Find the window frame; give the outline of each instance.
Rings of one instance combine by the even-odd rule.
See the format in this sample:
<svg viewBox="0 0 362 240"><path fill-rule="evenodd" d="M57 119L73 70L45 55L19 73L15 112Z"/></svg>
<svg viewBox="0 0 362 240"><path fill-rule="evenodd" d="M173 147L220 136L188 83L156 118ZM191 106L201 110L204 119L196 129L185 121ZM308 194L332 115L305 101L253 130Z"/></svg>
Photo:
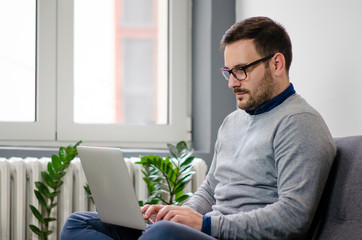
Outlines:
<svg viewBox="0 0 362 240"><path fill-rule="evenodd" d="M36 31L37 35L36 48L36 64L37 68L36 73L36 122L0 122L0 129L1 134L0 139L0 144L5 145L18 145L16 144L24 145L34 143L40 141L49 141L54 140L56 130L55 126L55 114L54 107L56 103L55 99L56 93L55 85L56 79L56 27L56 0L38 0L36 8L37 13L36 22ZM24 141L32 141L30 142L22 142Z"/></svg>
<svg viewBox="0 0 362 240"><path fill-rule="evenodd" d="M103 124L81 124L73 123L73 0L37 0L37 30L38 34L37 49L37 64L39 70L37 74L37 121L33 123L0 123L2 135L0 141L0 145L41 146L58 146L82 140L86 144L93 145L116 146L138 148L164 148L167 142L176 142L182 140L191 141L191 0L183 1L169 0L169 25L169 76L171 80L169 84L169 124L145 126L137 125Z"/></svg>

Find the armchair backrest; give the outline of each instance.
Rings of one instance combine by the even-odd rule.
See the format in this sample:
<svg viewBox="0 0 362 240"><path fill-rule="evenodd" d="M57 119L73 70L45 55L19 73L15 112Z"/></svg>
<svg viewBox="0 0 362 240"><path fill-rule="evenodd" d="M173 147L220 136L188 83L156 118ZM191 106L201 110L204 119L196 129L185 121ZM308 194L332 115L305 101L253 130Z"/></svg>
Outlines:
<svg viewBox="0 0 362 240"><path fill-rule="evenodd" d="M335 138L337 149L337 155L333 164L326 187L321 200L313 223L311 227L311 232L315 235L309 239L328 240L342 240L346 239L351 240L358 240L362 239L362 136L349 136L351 137Z"/></svg>

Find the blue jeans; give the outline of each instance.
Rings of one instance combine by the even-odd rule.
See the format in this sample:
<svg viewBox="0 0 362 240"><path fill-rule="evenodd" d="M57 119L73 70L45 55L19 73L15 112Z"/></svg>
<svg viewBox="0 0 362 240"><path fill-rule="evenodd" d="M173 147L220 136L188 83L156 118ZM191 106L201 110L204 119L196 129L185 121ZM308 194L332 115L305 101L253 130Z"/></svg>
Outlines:
<svg viewBox="0 0 362 240"><path fill-rule="evenodd" d="M123 239L128 240L136 239L143 240L192 240L192 239L199 240L215 240L214 238L202 232L181 224L167 221L161 221L151 225L144 231L119 226L101 222L97 213L91 212L75 212L69 216L62 229L60 235L61 240L70 240L74 239L81 240L90 240L94 239L101 240L110 240L115 239L119 240Z"/></svg>

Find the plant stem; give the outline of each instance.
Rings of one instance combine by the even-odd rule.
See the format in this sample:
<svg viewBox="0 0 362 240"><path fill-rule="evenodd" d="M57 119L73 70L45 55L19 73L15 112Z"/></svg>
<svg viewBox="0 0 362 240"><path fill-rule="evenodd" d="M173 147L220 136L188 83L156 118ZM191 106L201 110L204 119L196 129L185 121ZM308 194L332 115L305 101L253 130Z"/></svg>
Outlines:
<svg viewBox="0 0 362 240"><path fill-rule="evenodd" d="M166 174L159 168L155 166L162 174L164 177L168 186L168 191L170 194L170 199L168 205L171 205L172 203L173 194L172 193L172 188L169 181L167 174Z"/></svg>

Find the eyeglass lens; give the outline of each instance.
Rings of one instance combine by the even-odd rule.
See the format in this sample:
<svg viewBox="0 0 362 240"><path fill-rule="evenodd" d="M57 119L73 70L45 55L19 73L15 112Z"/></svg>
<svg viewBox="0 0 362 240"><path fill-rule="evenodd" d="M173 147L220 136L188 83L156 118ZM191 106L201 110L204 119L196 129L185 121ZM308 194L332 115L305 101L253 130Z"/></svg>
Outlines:
<svg viewBox="0 0 362 240"><path fill-rule="evenodd" d="M246 74L244 70L241 68L235 68L233 69L228 71L224 70L222 72L223 75L226 80L229 81L230 77L230 74L234 74L232 75L239 80L242 80L246 78Z"/></svg>

